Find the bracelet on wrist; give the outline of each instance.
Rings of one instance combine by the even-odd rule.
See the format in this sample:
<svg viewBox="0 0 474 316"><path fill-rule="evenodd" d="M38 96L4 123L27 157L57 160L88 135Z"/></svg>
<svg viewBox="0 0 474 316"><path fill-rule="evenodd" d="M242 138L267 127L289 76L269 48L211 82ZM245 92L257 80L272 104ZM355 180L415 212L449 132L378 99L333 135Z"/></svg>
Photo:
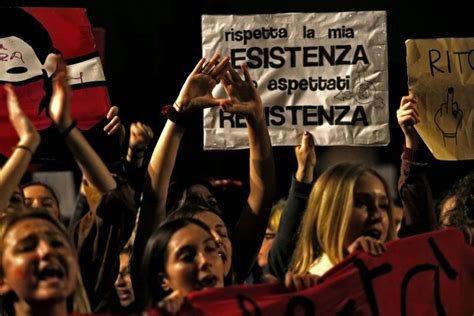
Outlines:
<svg viewBox="0 0 474 316"><path fill-rule="evenodd" d="M133 158L143 158L145 150L144 149L140 151L133 151L131 147L129 147L130 149L127 154L127 158L128 157L132 159Z"/></svg>
<svg viewBox="0 0 474 316"><path fill-rule="evenodd" d="M12 148L12 151L17 149L21 149L26 151L30 153L32 157L33 155L34 157L34 153L32 149L27 146L23 145L17 145Z"/></svg>
<svg viewBox="0 0 474 316"><path fill-rule="evenodd" d="M185 127L191 124L191 120L190 113L178 112L174 106L172 105L166 105L162 108L161 112L163 115L167 117L167 119L183 127Z"/></svg>
<svg viewBox="0 0 474 316"><path fill-rule="evenodd" d="M69 125L71 126L69 126L61 132L60 131L60 135L62 138L66 138L72 130L76 127L77 123L78 122L74 121Z"/></svg>
<svg viewBox="0 0 474 316"><path fill-rule="evenodd" d="M137 153L144 152L147 148L147 146L140 147L135 145L136 146L132 145L129 145L129 149L130 149L132 153Z"/></svg>
<svg viewBox="0 0 474 316"><path fill-rule="evenodd" d="M177 112L181 112L182 110L180 104L179 105L177 101L176 100L173 104L173 106L176 110L177 107Z"/></svg>
<svg viewBox="0 0 474 316"><path fill-rule="evenodd" d="M128 154L127 157L127 159L131 161L136 160L143 159L144 155L145 154L138 155Z"/></svg>

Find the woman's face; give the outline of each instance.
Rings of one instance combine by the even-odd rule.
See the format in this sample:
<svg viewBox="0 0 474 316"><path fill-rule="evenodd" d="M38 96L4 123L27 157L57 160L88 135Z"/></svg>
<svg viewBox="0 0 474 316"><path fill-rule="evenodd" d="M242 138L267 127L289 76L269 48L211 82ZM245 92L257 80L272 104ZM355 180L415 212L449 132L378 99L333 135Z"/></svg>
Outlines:
<svg viewBox="0 0 474 316"><path fill-rule="evenodd" d="M134 294L130 272L130 256L126 253L122 253L120 256L119 274L118 275L114 285L122 307L127 307L134 303L135 299Z"/></svg>
<svg viewBox="0 0 474 316"><path fill-rule="evenodd" d="M2 266L3 274L0 278L0 292L3 294L13 291L20 300L29 303L49 301L56 302L64 300L73 293L76 286L78 271L78 264L73 250L64 234L52 223L46 220L34 218L29 218L16 223L8 230L3 241L3 247Z"/></svg>
<svg viewBox="0 0 474 316"><path fill-rule="evenodd" d="M232 245L228 234L227 229L225 224L219 216L212 212L205 211L198 213L193 217L205 223L210 229L215 239L219 245L219 250L222 254L222 258L224 262L225 274L226 276L229 272L231 267L232 259Z"/></svg>
<svg viewBox="0 0 474 316"><path fill-rule="evenodd" d="M439 221L441 226L449 226L452 224L451 221L451 216L449 215L453 215L456 207L456 197L457 196L453 195L444 202L441 209L440 217Z"/></svg>
<svg viewBox="0 0 474 316"><path fill-rule="evenodd" d="M370 173L365 173L357 180L354 191L354 204L344 242L344 250L360 236L369 236L384 243L387 238L389 226L389 219L390 203L383 182L377 177Z"/></svg>
<svg viewBox="0 0 474 316"><path fill-rule="evenodd" d="M218 205L216 199L212 193L211 193L207 187L201 184L194 184L189 187L186 192L186 199L188 200L192 198L199 198L205 201L210 205L214 207Z"/></svg>
<svg viewBox="0 0 474 316"><path fill-rule="evenodd" d="M7 207L4 212L0 212L3 214L0 214L0 218L4 216L8 213L20 212L25 210L25 202L23 193L20 187L17 187L12 194Z"/></svg>
<svg viewBox="0 0 474 316"><path fill-rule="evenodd" d="M273 245L274 239L275 241L276 232L268 228L267 227L265 234L264 239L260 248L259 253L257 257L257 264L262 268L266 266L268 262L268 256L271 249Z"/></svg>
<svg viewBox="0 0 474 316"><path fill-rule="evenodd" d="M53 216L58 219L60 218L60 214L58 202L54 196L48 188L44 186L39 184L31 185L23 188L23 192L25 196L25 203L28 207L37 208L44 208Z"/></svg>
<svg viewBox="0 0 474 316"><path fill-rule="evenodd" d="M219 250L217 244L212 235L198 225L190 224L176 231L170 240L167 246L166 266L166 275L163 280L163 288L166 290L180 291L182 295L186 295L190 292L200 290L207 288L219 288L224 286L224 271L223 262L219 254Z"/></svg>
<svg viewBox="0 0 474 316"><path fill-rule="evenodd" d="M398 206L393 206L393 217L395 229L395 230L398 235L399 230L400 230L403 219L404 214L403 212L403 208Z"/></svg>

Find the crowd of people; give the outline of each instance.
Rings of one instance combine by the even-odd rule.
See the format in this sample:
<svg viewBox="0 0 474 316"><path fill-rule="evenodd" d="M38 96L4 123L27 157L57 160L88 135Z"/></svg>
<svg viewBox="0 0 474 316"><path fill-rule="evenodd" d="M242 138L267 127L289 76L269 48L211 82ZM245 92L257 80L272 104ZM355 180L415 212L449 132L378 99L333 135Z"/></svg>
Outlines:
<svg viewBox="0 0 474 316"><path fill-rule="evenodd" d="M20 183L41 141L40 136L22 109L12 86L5 83L9 119L20 140L0 170L0 315L59 315L90 312L131 314L153 309L173 314L179 312L189 292L246 283L283 282L289 289L300 290L317 285L320 277L356 250L380 257L386 250L385 242L448 227L456 227L464 232L467 243L473 245L474 219L473 202L474 174L468 174L441 198L432 196L427 175L427 159L415 127L420 122L416 100L411 96L403 96L397 113L398 123L405 137L398 189L403 211L395 207L386 179L370 166L353 163L337 163L316 177L317 156L312 134L305 132L294 152L297 165L286 200L275 201L276 179L272 146L265 121L263 104L245 64L241 65L241 74L230 66L229 57L216 54L208 60L202 58L187 78L174 104L161 109L167 119L148 161L144 159L144 153L154 137L152 128L139 122L131 124L127 151L122 160L124 172L117 175L108 167L82 134L70 113L71 95L65 62L57 55L48 114L81 170L82 176L79 198L68 228L62 222L59 199L52 188L41 182ZM246 122L249 147L249 189L245 201L235 202L243 206L235 220L231 221L214 191L216 187L205 178L173 179L173 172L181 141L195 113L207 107L218 107L223 111L242 116ZM125 134L116 110L112 109L104 132ZM227 98L215 98L211 92L218 84L223 85Z"/></svg>

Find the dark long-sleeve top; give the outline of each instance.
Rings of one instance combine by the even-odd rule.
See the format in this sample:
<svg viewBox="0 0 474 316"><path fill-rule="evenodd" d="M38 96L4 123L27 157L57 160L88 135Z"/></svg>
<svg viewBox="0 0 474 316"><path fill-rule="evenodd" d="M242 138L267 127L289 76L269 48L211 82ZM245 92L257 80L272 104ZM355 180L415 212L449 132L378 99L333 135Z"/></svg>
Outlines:
<svg viewBox="0 0 474 316"><path fill-rule="evenodd" d="M284 280L287 271L298 239L298 231L307 203L308 198L311 191L312 185L307 183L299 182L293 177L289 193L280 221L279 227L272 247L269 254L268 261L269 272L280 280Z"/></svg>
<svg viewBox="0 0 474 316"><path fill-rule="evenodd" d="M113 287L118 274L119 260L119 255L129 238L135 225L136 211L133 199L133 191L128 184L121 180L117 180L117 188L106 194L102 195L91 187L87 189L87 199L89 210L72 229L72 236L78 251L80 269L85 288L93 310Z"/></svg>
<svg viewBox="0 0 474 316"><path fill-rule="evenodd" d="M404 211L404 216L399 234L399 238L427 232L434 230L436 221L434 207L434 203L430 186L427 177L427 166L428 166L426 154L425 150L415 150L404 147L402 157L400 177L398 184L398 188Z"/></svg>

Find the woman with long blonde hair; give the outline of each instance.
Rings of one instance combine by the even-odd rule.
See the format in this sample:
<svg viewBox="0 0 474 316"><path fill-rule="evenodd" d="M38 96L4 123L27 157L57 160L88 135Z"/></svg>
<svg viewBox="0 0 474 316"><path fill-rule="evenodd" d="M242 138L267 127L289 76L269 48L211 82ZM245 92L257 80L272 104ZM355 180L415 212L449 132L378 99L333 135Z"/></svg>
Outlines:
<svg viewBox="0 0 474 316"><path fill-rule="evenodd" d="M357 249L361 249L373 255L382 254L385 250L384 242L395 238L395 232L393 224L392 204L388 187L383 178L374 170L359 164L342 163L334 166L325 171L318 179L312 189L301 225L297 245L289 269L297 274L311 273L321 275L344 259L346 255Z"/></svg>

